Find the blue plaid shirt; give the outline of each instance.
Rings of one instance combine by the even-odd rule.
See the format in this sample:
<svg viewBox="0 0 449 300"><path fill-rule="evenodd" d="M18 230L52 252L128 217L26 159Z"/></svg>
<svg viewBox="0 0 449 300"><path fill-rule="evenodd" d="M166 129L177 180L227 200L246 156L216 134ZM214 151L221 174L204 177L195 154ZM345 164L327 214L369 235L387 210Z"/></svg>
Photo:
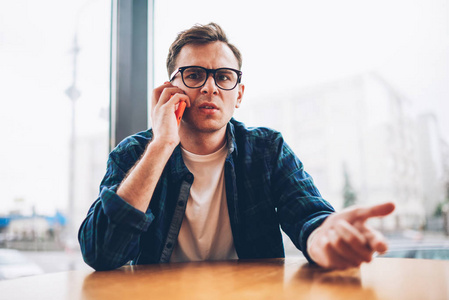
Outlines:
<svg viewBox="0 0 449 300"><path fill-rule="evenodd" d="M227 127L228 153L225 163L225 187L231 227L235 248L240 259L284 257L284 250L280 228L289 236L297 248L301 250L308 260L306 242L310 233L322 223L326 217L334 211L331 205L322 198L312 179L303 169L303 165L284 141L280 133L266 128L247 128L232 118ZM110 153L106 174L101 183L99 197L93 204L79 230L79 241L85 262L96 270L104 270L117 268L131 261L131 264L145 264L169 262L171 254L175 246L185 211L190 189L194 178L183 162L180 146L176 148L168 161L157 185L146 213L141 212L130 205L116 194L117 189L127 173L141 156L152 137L152 129L127 137Z"/></svg>

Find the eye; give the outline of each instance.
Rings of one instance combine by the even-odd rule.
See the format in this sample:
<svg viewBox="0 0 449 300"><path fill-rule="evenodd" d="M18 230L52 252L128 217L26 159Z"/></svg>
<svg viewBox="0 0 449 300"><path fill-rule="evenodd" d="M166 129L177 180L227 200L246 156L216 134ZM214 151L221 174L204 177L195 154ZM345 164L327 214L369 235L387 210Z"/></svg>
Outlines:
<svg viewBox="0 0 449 300"><path fill-rule="evenodd" d="M189 68L185 70L183 74L185 80L200 80L204 79L205 73L205 71L201 69L195 68Z"/></svg>
<svg viewBox="0 0 449 300"><path fill-rule="evenodd" d="M198 79L199 75L198 73L188 72L190 73L185 73L184 76L186 79Z"/></svg>
<svg viewBox="0 0 449 300"><path fill-rule="evenodd" d="M187 79L197 79L198 77L198 75L196 74L186 74L184 77Z"/></svg>
<svg viewBox="0 0 449 300"><path fill-rule="evenodd" d="M236 77L234 73L231 71L225 70L221 70L215 74L217 75L215 76L216 80L223 81L230 81L235 80L232 78Z"/></svg>
<svg viewBox="0 0 449 300"><path fill-rule="evenodd" d="M220 74L217 79L221 81L226 81L231 79L228 77L228 76Z"/></svg>

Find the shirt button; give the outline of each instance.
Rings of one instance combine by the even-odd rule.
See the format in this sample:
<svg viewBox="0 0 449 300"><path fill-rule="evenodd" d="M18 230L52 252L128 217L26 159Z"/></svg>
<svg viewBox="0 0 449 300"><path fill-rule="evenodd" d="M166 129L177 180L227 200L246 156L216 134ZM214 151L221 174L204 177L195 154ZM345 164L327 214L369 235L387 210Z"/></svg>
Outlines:
<svg viewBox="0 0 449 300"><path fill-rule="evenodd" d="M166 244L166 246L168 249L172 248L173 244L169 242L169 243Z"/></svg>
<svg viewBox="0 0 449 300"><path fill-rule="evenodd" d="M182 207L183 205L184 207L184 201L179 201L178 204L178 206Z"/></svg>

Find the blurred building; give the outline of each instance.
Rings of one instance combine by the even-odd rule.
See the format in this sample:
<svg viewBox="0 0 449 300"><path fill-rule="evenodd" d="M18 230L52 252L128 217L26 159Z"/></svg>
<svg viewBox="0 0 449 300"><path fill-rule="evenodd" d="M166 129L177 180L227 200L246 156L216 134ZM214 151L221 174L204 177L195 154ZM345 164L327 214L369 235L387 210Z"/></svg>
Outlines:
<svg viewBox="0 0 449 300"><path fill-rule="evenodd" d="M426 215L430 216L434 214L437 206L445 200L446 194L445 186L448 182L448 171L447 167L449 158L447 151L447 143L441 137L439 133L438 122L434 114L421 114L417 120L416 128L417 136L417 147L420 159L419 162L419 171L422 175L420 179L421 188L423 192L422 196L425 204L425 209Z"/></svg>
<svg viewBox="0 0 449 300"><path fill-rule="evenodd" d="M64 215L57 211L53 216L43 215L39 215L35 213L31 215L26 215L12 212L11 214L1 217L0 218L0 248L10 248L24 250L43 250L47 251L52 250L60 250L64 248L64 244L60 237L66 223L66 219Z"/></svg>
<svg viewBox="0 0 449 300"><path fill-rule="evenodd" d="M444 142L439 135L436 117L430 114L414 116L411 102L395 90L379 76L372 72L347 79L321 85L306 90L290 91L257 99L258 106L253 106L249 112L249 123L262 124L282 132L286 141L304 163L306 171L312 175L323 196L327 199L338 209L343 207L344 188L349 178L358 204L373 204L392 200L398 205L394 216L379 221L379 225L385 229L422 228L437 206L444 198L444 178L448 175L443 166L448 157Z"/></svg>

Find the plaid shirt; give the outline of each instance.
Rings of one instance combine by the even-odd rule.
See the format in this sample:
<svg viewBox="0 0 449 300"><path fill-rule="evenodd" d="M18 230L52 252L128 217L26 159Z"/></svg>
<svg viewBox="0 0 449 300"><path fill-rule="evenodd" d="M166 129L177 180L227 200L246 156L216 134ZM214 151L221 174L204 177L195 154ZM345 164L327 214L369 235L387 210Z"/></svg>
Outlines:
<svg viewBox="0 0 449 300"><path fill-rule="evenodd" d="M326 217L334 211L331 205L322 198L312 179L304 170L303 165L284 141L280 133L266 128L247 128L232 118L227 127L228 153L225 163L225 187L231 227L236 251L240 259L284 257L284 250L280 228L289 236L297 248L310 260L306 252L306 242L310 233L322 223ZM79 241L85 262L98 271L117 268L131 261L131 264L144 264L169 262L182 222L193 177L183 162L180 146L176 148L168 161L157 185L146 213L141 212L130 205L116 194L117 189L127 173L141 156L152 137L152 129L127 137L110 153L106 174L101 184L99 197L93 204L79 230Z"/></svg>

